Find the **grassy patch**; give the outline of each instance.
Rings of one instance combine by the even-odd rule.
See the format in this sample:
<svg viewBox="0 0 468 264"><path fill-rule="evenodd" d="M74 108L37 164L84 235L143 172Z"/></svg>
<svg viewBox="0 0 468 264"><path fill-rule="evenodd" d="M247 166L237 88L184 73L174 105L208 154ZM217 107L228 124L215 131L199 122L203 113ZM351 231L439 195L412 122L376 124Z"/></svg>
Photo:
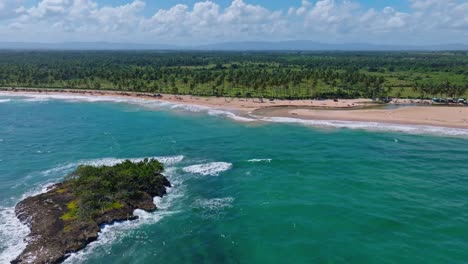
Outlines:
<svg viewBox="0 0 468 264"><path fill-rule="evenodd" d="M116 201L112 203L111 203L109 207L105 208L108 210L120 209L124 207L124 205L120 202Z"/></svg>
<svg viewBox="0 0 468 264"><path fill-rule="evenodd" d="M68 207L69 211L59 218L64 221L69 221L73 220L77 218L78 206L78 202L75 200L67 204L67 209Z"/></svg>
<svg viewBox="0 0 468 264"><path fill-rule="evenodd" d="M64 188L60 188L55 191L57 193L63 193L67 191L68 190Z"/></svg>

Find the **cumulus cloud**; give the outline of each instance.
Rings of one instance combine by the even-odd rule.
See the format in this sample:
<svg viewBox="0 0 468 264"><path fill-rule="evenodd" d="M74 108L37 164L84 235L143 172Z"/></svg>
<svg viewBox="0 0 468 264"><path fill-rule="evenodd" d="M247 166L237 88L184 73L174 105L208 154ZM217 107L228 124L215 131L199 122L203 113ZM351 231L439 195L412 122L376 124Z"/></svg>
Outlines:
<svg viewBox="0 0 468 264"><path fill-rule="evenodd" d="M102 5L96 0L40 0L33 7L24 7L21 0L0 0L0 30L0 34L16 39L33 35L43 41L75 40L79 36L79 40L136 41L168 43L183 41L193 43L203 43L227 41L258 40L311 39L318 41L361 41L384 42L388 41L401 42L409 40L425 42L430 41L437 42L437 37L445 39L453 38L453 42L468 42L468 3L455 0L409 0L410 10L403 13L391 5L380 10L373 8L365 8L356 0L302 0L300 5L284 10L273 10L263 6L251 4L248 0L234 0L225 8L213 1L200 1L191 6L183 4L177 4L167 9L154 10L152 15L142 12L146 7L144 0L132 0L120 5Z"/></svg>
<svg viewBox="0 0 468 264"><path fill-rule="evenodd" d="M223 39L236 38L245 38L251 36L268 36L277 32L286 22L281 12L274 12L260 6L247 4L241 0L234 0L230 6L223 10L217 3L209 1L196 3L192 8L186 5L177 5L167 10L160 10L152 17L143 21L143 30L155 33L156 34L178 39L183 38L206 38L210 39L219 38Z"/></svg>

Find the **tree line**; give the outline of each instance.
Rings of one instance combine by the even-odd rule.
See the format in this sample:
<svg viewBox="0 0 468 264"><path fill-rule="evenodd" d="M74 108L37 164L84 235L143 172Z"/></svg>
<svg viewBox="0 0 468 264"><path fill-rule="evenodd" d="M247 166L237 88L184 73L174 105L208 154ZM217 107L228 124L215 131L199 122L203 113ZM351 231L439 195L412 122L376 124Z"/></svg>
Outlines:
<svg viewBox="0 0 468 264"><path fill-rule="evenodd" d="M449 96L463 96L467 93L468 59L467 53L365 52L168 52L146 51L21 51L15 52L3 51L0 55L0 87L28 87L125 90L158 93L185 94L204 96L254 97L300 99L309 98L355 98L360 97L375 98L395 95L398 86L411 88L416 93L422 96L442 94ZM412 77L403 84L399 83L395 84L394 77L405 74L418 75L418 79Z"/></svg>

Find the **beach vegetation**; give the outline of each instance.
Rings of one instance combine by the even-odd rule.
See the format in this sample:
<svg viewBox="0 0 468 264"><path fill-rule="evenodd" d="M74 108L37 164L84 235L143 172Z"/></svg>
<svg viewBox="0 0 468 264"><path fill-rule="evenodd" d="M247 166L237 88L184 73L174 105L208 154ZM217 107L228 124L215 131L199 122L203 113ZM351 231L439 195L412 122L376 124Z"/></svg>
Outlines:
<svg viewBox="0 0 468 264"><path fill-rule="evenodd" d="M139 162L132 162L128 160L113 166L94 166L84 165L80 166L65 179L64 184L72 193L76 199L67 204L68 211L60 218L65 221L94 217L97 214L106 212L111 210L122 209L126 203L139 200L143 195L156 193L158 187L163 179L162 173L164 169L162 164L154 159L146 159Z"/></svg>
<svg viewBox="0 0 468 264"><path fill-rule="evenodd" d="M454 97L466 97L468 88L468 58L464 52L261 52L181 52L135 51L0 51L0 87L62 88L127 91L184 95L284 99L356 98L404 97L409 98Z"/></svg>

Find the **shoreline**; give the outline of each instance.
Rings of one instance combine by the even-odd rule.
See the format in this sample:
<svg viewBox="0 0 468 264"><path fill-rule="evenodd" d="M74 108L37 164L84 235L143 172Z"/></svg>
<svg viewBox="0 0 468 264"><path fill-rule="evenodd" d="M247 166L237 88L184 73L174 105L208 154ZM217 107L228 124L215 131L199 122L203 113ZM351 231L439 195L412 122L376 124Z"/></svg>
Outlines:
<svg viewBox="0 0 468 264"><path fill-rule="evenodd" d="M223 109L230 110L235 110L245 112L252 111L260 108L271 107L283 107L292 106L325 108L330 109L334 108L341 109L350 109L369 106L378 106L378 104L369 99L344 99L337 102L333 100L291 100L277 99L273 100L254 98L213 97L196 96L188 95L159 94L140 92L104 90L91 90L43 88L10 88L0 87L0 92L4 92L14 94L23 93L45 95L52 95L71 94L80 96L97 96L104 97L109 96L123 98L127 98L144 99L165 102L187 104Z"/></svg>
<svg viewBox="0 0 468 264"><path fill-rule="evenodd" d="M10 89L0 88L0 93L18 96L23 94L43 95L68 95L87 96L140 99L178 104L199 106L222 110L234 111L240 113L241 117L258 116L264 118L281 117L302 120L341 121L354 122L363 122L402 125L432 126L445 128L468 129L468 107L446 106L433 106L427 101L416 102L408 99L401 99L396 102L386 105L377 104L370 99L342 99L337 102L333 100L263 100L251 98L202 97L198 96L160 94L160 96L149 93L130 92L122 91L92 90L60 89L20 88Z"/></svg>
<svg viewBox="0 0 468 264"><path fill-rule="evenodd" d="M386 124L390 125L423 126L428 126L442 128L464 129L468 130L468 107L448 107L444 106L440 107L422 106L404 106L404 107L389 109L368 109L346 110L328 110L306 109L302 108L290 109L285 108L279 109L260 109L253 112L259 116L289 118L301 120L339 121L352 122L362 122Z"/></svg>

